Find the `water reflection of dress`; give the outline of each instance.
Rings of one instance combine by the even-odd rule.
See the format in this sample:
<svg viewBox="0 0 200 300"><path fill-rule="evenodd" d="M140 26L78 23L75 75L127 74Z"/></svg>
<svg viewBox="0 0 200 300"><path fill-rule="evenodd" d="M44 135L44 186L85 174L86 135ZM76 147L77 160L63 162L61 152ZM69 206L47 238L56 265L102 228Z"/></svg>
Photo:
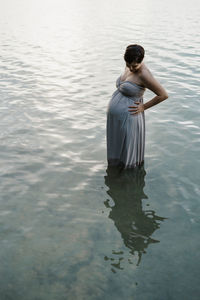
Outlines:
<svg viewBox="0 0 200 300"><path fill-rule="evenodd" d="M149 244L160 242L151 237L154 231L159 228L160 224L165 218L157 216L153 210L144 210L142 206L142 199L148 198L143 191L145 184L144 178L146 174L143 166L129 170L125 170L120 173L115 168L109 167L106 169L107 175L105 178L105 184L110 188L107 192L114 202L113 206L109 206L109 200L105 204L106 206L111 208L109 218L113 220L116 227L120 233L126 247L130 248L130 253L134 255L137 254L138 258L138 265L142 256Z"/></svg>
<svg viewBox="0 0 200 300"><path fill-rule="evenodd" d="M116 82L117 90L113 94L107 108L107 124L106 128L107 140L107 160L109 166L119 165L123 168L130 168L134 167L138 165L143 165L144 161L145 139L145 117L144 112L135 114L135 115L130 114L128 106L134 105L134 102L139 102L143 103L143 96L145 88L132 82L128 81L121 81L119 76Z"/></svg>

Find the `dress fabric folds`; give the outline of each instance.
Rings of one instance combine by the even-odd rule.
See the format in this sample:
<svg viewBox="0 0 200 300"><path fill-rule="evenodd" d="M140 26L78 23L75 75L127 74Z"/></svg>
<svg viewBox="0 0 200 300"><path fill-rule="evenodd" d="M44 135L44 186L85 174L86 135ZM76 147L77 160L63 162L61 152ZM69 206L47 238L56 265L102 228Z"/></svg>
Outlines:
<svg viewBox="0 0 200 300"><path fill-rule="evenodd" d="M144 163L145 139L145 116L144 112L141 113L131 114L129 106L138 106L134 102L139 102L143 103L143 95L145 91L145 88L130 81L121 81L121 75L116 81L116 86L117 88L113 94L108 104L107 109L106 137L107 143L107 158L108 166L119 166L123 169L128 169L143 165Z"/></svg>

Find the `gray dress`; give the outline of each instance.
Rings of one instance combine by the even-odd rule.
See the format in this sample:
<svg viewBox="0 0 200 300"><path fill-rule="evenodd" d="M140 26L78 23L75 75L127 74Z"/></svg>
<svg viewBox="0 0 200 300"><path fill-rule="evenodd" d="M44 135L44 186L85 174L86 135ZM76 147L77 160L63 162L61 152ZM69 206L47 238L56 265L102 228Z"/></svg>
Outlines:
<svg viewBox="0 0 200 300"><path fill-rule="evenodd" d="M128 106L136 106L139 104L134 104L134 102L139 102L143 103L143 96L145 88L130 81L121 81L120 77L116 81L116 86L117 88L108 104L107 111L106 137L107 141L107 156L108 166L119 166L123 169L128 169L143 165L144 163L145 139L145 117L144 112L132 115L130 111Z"/></svg>

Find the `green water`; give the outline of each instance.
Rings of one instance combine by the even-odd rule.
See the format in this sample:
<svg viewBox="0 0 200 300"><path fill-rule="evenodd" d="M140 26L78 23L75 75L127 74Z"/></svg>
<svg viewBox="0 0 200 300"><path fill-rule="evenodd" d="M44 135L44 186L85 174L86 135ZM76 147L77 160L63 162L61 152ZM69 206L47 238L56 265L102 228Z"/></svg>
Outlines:
<svg viewBox="0 0 200 300"><path fill-rule="evenodd" d="M25 1L16 2L0 0L0 93L1 97L0 116L1 131L0 156L1 190L0 195L0 300L123 300L198 300L200 296L199 239L200 210L199 205L199 157L200 137L199 114L200 110L199 65L200 60L199 45L200 6L198 0L161 2L156 0L128 1L101 1L77 0L72 2L63 0ZM106 152L106 108L112 94L116 88L115 81L124 69L123 53L126 46L131 43L140 43L146 50L145 62L154 75L165 88L169 95L167 100L145 111L146 129L145 163L143 168L120 173L113 169L107 169ZM144 102L153 98L153 92L145 91Z"/></svg>

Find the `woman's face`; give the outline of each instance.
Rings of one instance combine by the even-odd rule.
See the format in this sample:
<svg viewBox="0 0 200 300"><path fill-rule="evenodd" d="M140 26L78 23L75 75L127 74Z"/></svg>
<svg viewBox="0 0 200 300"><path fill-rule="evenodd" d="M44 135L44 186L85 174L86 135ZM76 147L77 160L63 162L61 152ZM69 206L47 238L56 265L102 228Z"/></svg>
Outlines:
<svg viewBox="0 0 200 300"><path fill-rule="evenodd" d="M127 63L127 67L129 68L131 72L136 72L140 67L142 63L143 62L139 63L133 62L131 64Z"/></svg>

